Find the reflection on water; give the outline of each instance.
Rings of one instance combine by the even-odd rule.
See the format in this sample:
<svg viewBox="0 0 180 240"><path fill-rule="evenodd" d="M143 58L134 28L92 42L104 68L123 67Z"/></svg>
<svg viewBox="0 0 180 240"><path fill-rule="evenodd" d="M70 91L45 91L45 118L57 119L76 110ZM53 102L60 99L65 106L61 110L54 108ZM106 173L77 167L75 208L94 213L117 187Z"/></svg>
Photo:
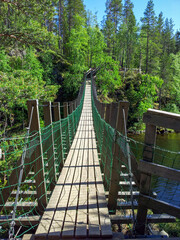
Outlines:
<svg viewBox="0 0 180 240"><path fill-rule="evenodd" d="M180 170L180 133L176 134L177 133L168 133L170 134L158 135L157 134L156 144L157 148L155 149L154 160L155 163ZM166 202L171 203L175 205L180 206L180 183L175 181L169 180L165 178L154 176L152 178L152 187L153 191L157 193L157 198ZM143 145L141 144L131 142L131 147L133 152L138 160L142 159ZM144 133L139 135L128 136L139 142L144 142Z"/></svg>

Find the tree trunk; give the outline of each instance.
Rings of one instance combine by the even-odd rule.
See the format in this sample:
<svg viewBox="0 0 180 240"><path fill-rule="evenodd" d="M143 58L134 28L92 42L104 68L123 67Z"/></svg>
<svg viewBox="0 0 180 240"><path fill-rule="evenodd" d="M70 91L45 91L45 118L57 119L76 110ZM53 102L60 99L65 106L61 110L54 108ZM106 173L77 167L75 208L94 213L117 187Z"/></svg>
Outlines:
<svg viewBox="0 0 180 240"><path fill-rule="evenodd" d="M147 41L146 54L146 73L148 73L149 69L149 34L147 31Z"/></svg>
<svg viewBox="0 0 180 240"><path fill-rule="evenodd" d="M59 23L58 26L58 34L60 38L61 36L61 14L62 4L62 0L59 0L59 5L58 18ZM61 49L61 39L59 39L59 49Z"/></svg>

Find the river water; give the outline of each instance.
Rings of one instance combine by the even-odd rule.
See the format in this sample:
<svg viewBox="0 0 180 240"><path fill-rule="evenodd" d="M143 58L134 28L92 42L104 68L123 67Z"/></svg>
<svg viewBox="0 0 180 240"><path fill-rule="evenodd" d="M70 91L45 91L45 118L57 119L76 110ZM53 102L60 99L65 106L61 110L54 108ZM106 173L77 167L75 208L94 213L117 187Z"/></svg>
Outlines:
<svg viewBox="0 0 180 240"><path fill-rule="evenodd" d="M157 147L155 150L154 158L154 162L160 164L173 168L180 170L180 133L169 133L167 134L161 135L157 135L156 141L156 145ZM180 207L180 182L173 181L166 178L158 177L153 175L152 180L152 188L157 194L157 198L164 201L175 205ZM129 137L140 143L138 144L136 143L134 147L134 151L132 150L135 154L137 159L138 160L142 159L143 146L144 145L140 144L144 142L144 135L146 134L141 134L139 135L130 135ZM132 146L134 145L133 143Z"/></svg>

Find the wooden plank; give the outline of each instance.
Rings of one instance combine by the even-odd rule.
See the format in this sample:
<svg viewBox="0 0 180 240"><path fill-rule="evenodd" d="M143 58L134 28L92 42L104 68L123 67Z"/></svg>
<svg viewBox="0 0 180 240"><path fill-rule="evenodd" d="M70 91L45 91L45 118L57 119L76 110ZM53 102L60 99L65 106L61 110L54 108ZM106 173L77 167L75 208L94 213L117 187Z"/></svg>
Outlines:
<svg viewBox="0 0 180 240"><path fill-rule="evenodd" d="M37 192L36 191L32 191L26 190L28 191L24 190L26 191L21 191L19 192L19 196L24 198L37 197ZM11 193L11 197L16 197L17 191L12 191ZM51 193L51 191L47 191L47 195L50 195Z"/></svg>
<svg viewBox="0 0 180 240"><path fill-rule="evenodd" d="M75 147L78 140L79 131L77 131L74 141L72 145L72 149L69 153L66 160L64 167L57 182L57 184L53 192L47 207L44 213L41 221L36 232L35 239L43 238L45 239L48 233L51 226L52 219L55 213L55 211L57 207L59 199L61 196L62 191L64 182L65 182L66 178L67 175L69 170L69 166L72 160L74 152L73 148Z"/></svg>
<svg viewBox="0 0 180 240"><path fill-rule="evenodd" d="M155 199L151 197L141 194L139 200L139 204L143 205L144 206L149 209L158 210L159 210L160 208L161 212L166 213L175 217L180 218L180 207L173 205L167 203L160 200Z"/></svg>
<svg viewBox="0 0 180 240"><path fill-rule="evenodd" d="M48 239L51 239L60 238L66 214L66 210L68 206L68 203L70 195L71 190L71 186L73 179L75 170L77 155L78 157L78 149L80 145L80 143L78 139L79 136L81 136L82 132L81 130L83 126L79 125L75 138L77 140L73 142L70 152L73 152L73 155L71 157L71 163L67 165L66 161L63 169L67 167L69 171L67 173L62 190L62 192L58 202L56 211L54 215L50 229L48 235Z"/></svg>
<svg viewBox="0 0 180 240"><path fill-rule="evenodd" d="M74 164L75 167L74 178L73 178L71 190L69 198L68 205L66 210L66 214L62 231L62 238L73 238L74 236L75 227L76 223L76 216L78 201L80 184L81 170L82 161L83 157L84 143L84 138L86 131L83 130L87 130L86 129L84 125L82 125L83 126L80 137L78 140L77 149L76 148L77 154L77 158L75 155L74 157L74 161L72 161L71 165L71 169ZM81 121L80 120L80 125L81 125Z"/></svg>
<svg viewBox="0 0 180 240"><path fill-rule="evenodd" d="M131 195L129 191L119 191L118 194L118 198L126 198L124 199L129 198L130 198ZM133 197L134 199L138 198L139 194L139 191L133 191ZM106 191L105 194L106 197L110 196L109 195L109 191Z"/></svg>
<svg viewBox="0 0 180 240"><path fill-rule="evenodd" d="M93 152L92 148L93 148L92 142L93 141L89 140L89 147L88 145L89 151L89 156L88 162L89 160L88 175L88 213L89 213L88 217L89 237L94 237L92 238L100 237L100 228L99 224L98 207L98 202L97 198L95 180L96 182L94 168ZM90 115L91 118L90 119L89 123L91 126L89 129L89 136L93 137L92 136L92 130L93 132L92 125L92 116ZM88 110L91 110L91 105L90 103L90 109Z"/></svg>
<svg viewBox="0 0 180 240"><path fill-rule="evenodd" d="M47 101L49 102L44 102L44 108L43 106L44 116L44 120L46 128L48 125L49 127L48 133L49 137L48 135L46 141L45 147L46 145L46 149L43 149L43 152L47 151L48 173L48 177L50 181L50 188L51 192L53 190L57 180L56 177L55 159L55 155L54 154L55 150L54 145L54 139L52 125L52 115L51 106L51 102Z"/></svg>
<svg viewBox="0 0 180 240"><path fill-rule="evenodd" d="M35 225L39 224L40 218L40 216L29 216L27 217L23 217L15 218L15 220L14 220L16 224L16 226L23 226L21 225L28 226L37 226ZM0 219L0 224L4 226L9 226L9 225L12 220L12 216L2 216L1 214Z"/></svg>
<svg viewBox="0 0 180 240"><path fill-rule="evenodd" d="M127 201L123 202L125 201L117 201L117 209L119 210L132 209L132 205L131 201L125 202ZM136 209L138 208L138 203L135 201L133 204L133 208Z"/></svg>
<svg viewBox="0 0 180 240"><path fill-rule="evenodd" d="M34 234L25 234L22 239L23 240L34 240Z"/></svg>
<svg viewBox="0 0 180 240"><path fill-rule="evenodd" d="M153 214L151 215L147 215L147 223L171 223L176 222L176 218L166 214ZM121 216L115 215L110 215L110 217L112 224L129 224L133 223L133 219L132 215Z"/></svg>
<svg viewBox="0 0 180 240"><path fill-rule="evenodd" d="M26 211L31 210L37 211L37 208L38 206L36 202L18 202L17 205L17 210L22 210L22 209ZM6 202L6 204L4 206L5 209L8 210L13 210L14 206L14 202Z"/></svg>
<svg viewBox="0 0 180 240"><path fill-rule="evenodd" d="M87 180L88 176L87 174L88 156L88 150L87 152L88 145L88 141L89 133L90 132L86 131L86 135L84 144L83 159L81 177L80 188L78 205L77 212L77 217L75 233L75 237L77 238L81 238L87 236L87 199L88 189ZM88 118L88 113L86 113L86 121ZM84 115L82 112L82 116L84 117ZM85 102L86 100L86 95L85 97Z"/></svg>
<svg viewBox="0 0 180 240"><path fill-rule="evenodd" d="M142 172L156 175L162 177L170 179L176 181L180 181L180 170L178 170L161 165L153 163L148 162L141 160L139 164L138 170L142 171Z"/></svg>
<svg viewBox="0 0 180 240"><path fill-rule="evenodd" d="M180 114L177 114L163 111L151 109L148 109L147 113L144 113L143 116L143 122L146 123L161 127L173 129L177 131L180 131Z"/></svg>
<svg viewBox="0 0 180 240"><path fill-rule="evenodd" d="M93 154L95 175L97 192L98 206L99 213L100 227L101 231L101 235L104 239L104 237L111 238L112 236L111 224L109 216L108 208L107 207L107 203L106 199L105 194L102 177L101 174L99 162L97 148L95 138L95 133L93 128L92 131L92 144Z"/></svg>

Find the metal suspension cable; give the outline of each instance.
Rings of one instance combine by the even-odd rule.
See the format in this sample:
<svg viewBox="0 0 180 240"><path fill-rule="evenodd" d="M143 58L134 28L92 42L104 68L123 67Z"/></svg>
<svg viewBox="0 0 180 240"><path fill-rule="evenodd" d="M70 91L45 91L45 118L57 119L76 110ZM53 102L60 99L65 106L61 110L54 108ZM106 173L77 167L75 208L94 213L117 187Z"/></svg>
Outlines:
<svg viewBox="0 0 180 240"><path fill-rule="evenodd" d="M131 161L130 152L129 141L127 137L127 133L126 122L125 110L123 108L123 113L124 127L125 133L126 147L127 153L128 163L129 175L130 187L131 203L132 207L133 221L133 228L134 230L135 222L135 216L134 209L133 194L132 180L133 174L132 175Z"/></svg>
<svg viewBox="0 0 180 240"><path fill-rule="evenodd" d="M20 189L21 184L24 170L24 161L26 156L27 146L28 139L30 130L31 122L32 124L32 119L34 108L35 107L32 107L31 112L30 118L29 125L27 128L27 131L25 139L25 145L22 155L21 159L20 172L18 181L18 185L17 189L16 196L14 204L13 212L12 216L12 220L10 224L9 237L10 240L15 239L14 236L15 219L17 207L17 205Z"/></svg>

